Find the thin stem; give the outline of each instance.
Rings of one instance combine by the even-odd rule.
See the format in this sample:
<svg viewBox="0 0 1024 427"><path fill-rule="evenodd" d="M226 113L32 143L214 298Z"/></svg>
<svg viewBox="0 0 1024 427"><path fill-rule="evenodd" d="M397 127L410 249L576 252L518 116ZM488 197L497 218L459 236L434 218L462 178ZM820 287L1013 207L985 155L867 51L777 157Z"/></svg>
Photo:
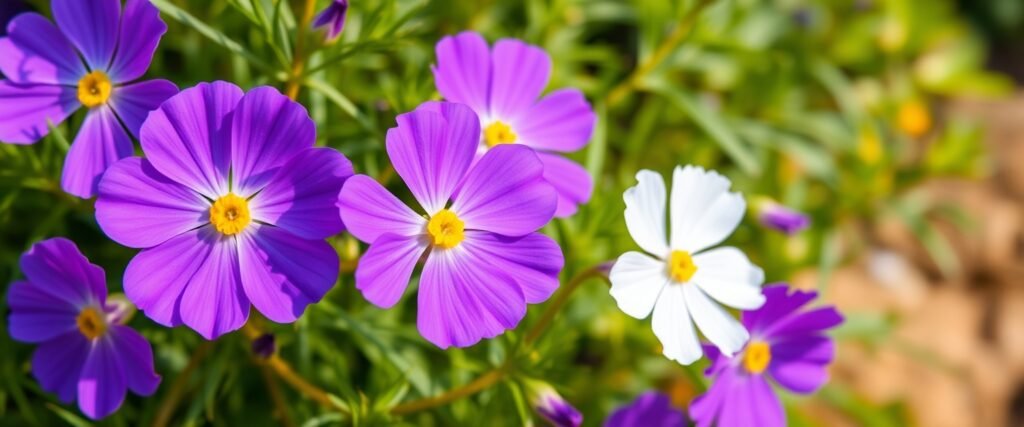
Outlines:
<svg viewBox="0 0 1024 427"><path fill-rule="evenodd" d="M589 278L598 277L603 277L600 266L593 266L578 274L567 283L556 297L554 301L548 306L536 324L529 331L524 340L524 345L530 345L540 336L562 308L568 301L572 293L583 283Z"/></svg>
<svg viewBox="0 0 1024 427"><path fill-rule="evenodd" d="M488 372L469 383L463 386L448 391L437 396L413 401L398 405L392 408L391 413L395 415L402 415L416 412L427 409L444 405L484 390L497 383L507 375L507 364Z"/></svg>
<svg viewBox="0 0 1024 427"><path fill-rule="evenodd" d="M315 0L306 0L304 7L302 18L297 29L296 42L293 57L292 65L286 86L286 95L293 100L297 99L301 87L303 71L307 57L304 51L306 38L308 29L311 24L315 11Z"/></svg>
<svg viewBox="0 0 1024 427"><path fill-rule="evenodd" d="M174 414L176 408L187 388L191 375L199 365L200 361L207 355L213 346L213 342L207 341L201 344L194 350L190 359L186 366L177 376L161 403L154 418L152 425L154 427L165 427L171 419Z"/></svg>
<svg viewBox="0 0 1024 427"><path fill-rule="evenodd" d="M664 41L658 47L653 54L628 77L611 90L606 98L606 105L613 106L619 103L628 95L630 91L636 88L643 78L657 67L681 43L692 30L697 19L702 11L716 0L698 0L697 4L687 13Z"/></svg>

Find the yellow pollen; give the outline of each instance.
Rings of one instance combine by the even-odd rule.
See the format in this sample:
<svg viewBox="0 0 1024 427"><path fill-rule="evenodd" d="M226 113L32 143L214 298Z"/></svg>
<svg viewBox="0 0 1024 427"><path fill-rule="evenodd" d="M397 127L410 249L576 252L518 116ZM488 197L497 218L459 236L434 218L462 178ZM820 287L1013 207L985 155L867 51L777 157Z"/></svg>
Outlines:
<svg viewBox="0 0 1024 427"><path fill-rule="evenodd" d="M444 248L449 249L454 247L464 240L464 222L453 212L447 209L443 209L430 218L427 225L427 232L430 236L434 245Z"/></svg>
<svg viewBox="0 0 1024 427"><path fill-rule="evenodd" d="M489 148L493 147L500 144L508 144L515 143L517 139L517 135L512 130L510 126L500 121L495 121L486 127L484 131L484 141Z"/></svg>
<svg viewBox="0 0 1024 427"><path fill-rule="evenodd" d="M102 314L94 307L85 307L76 318L76 322L80 333L88 339L95 339L103 335L107 329L107 325Z"/></svg>
<svg viewBox="0 0 1024 427"><path fill-rule="evenodd" d="M760 341L752 341L747 345L742 362L744 367L749 373L756 374L760 374L769 366L771 359L771 352L770 347L766 342Z"/></svg>
<svg viewBox="0 0 1024 427"><path fill-rule="evenodd" d="M912 100L902 104L899 108L897 120L899 128L908 135L916 138L924 135L931 129L932 123L932 119L928 108L922 101Z"/></svg>
<svg viewBox="0 0 1024 427"><path fill-rule="evenodd" d="M101 71L93 71L85 76L78 82L77 95L80 102L86 107L91 108L99 106L107 102L111 94L112 88L111 82L107 75Z"/></svg>
<svg viewBox="0 0 1024 427"><path fill-rule="evenodd" d="M671 253L668 265L669 273L672 280L678 283L685 283L689 281L695 273L697 269L689 252L680 250L676 250Z"/></svg>
<svg viewBox="0 0 1024 427"><path fill-rule="evenodd" d="M229 192L228 194L216 200L210 210L210 221L218 231L226 235L233 235L239 233L250 223L251 219L247 201L243 198Z"/></svg>

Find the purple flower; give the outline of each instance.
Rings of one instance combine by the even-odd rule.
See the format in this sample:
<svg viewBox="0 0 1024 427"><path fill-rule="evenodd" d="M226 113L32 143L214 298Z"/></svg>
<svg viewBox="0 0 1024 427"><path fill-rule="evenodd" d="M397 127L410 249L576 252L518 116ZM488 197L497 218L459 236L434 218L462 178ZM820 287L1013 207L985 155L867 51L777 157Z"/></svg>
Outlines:
<svg viewBox="0 0 1024 427"><path fill-rule="evenodd" d="M492 338L517 325L526 313L526 304L544 302L558 286L558 275L564 262L560 248L553 240L535 231L551 220L557 203L554 189L543 179L542 164L533 150L515 144L492 149L474 164L479 135L479 120L470 108L460 104L429 102L397 118L398 126L388 130L386 148L396 171L409 188L426 215L416 213L372 179L358 174L347 181L340 195L341 214L349 231L360 240L372 244L359 262L356 272L356 286L369 302L386 309L399 301L421 256L427 254L419 281L418 302L418 329L425 338L441 348L470 346L483 338Z"/></svg>
<svg viewBox="0 0 1024 427"><path fill-rule="evenodd" d="M32 358L32 372L44 390L56 394L62 402L69 403L77 399L81 411L93 419L103 418L117 410L123 402L127 390L146 396L153 394L161 380L154 370L152 349L146 339L124 324L119 311L108 302L104 270L89 262L72 242L62 238L54 238L37 243L21 257L20 266L27 280L12 283L6 299L11 310L8 330L15 340L38 344Z"/></svg>
<svg viewBox="0 0 1024 427"><path fill-rule="evenodd" d="M201 83L174 96L149 115L141 130L141 145L147 158L131 157L115 163L100 181L96 209L97 222L109 237L126 246L143 249L128 265L123 279L126 296L156 322L166 326L187 325L209 340L241 327L248 318L251 304L273 322L294 322L309 304L319 301L337 280L339 261L335 249L323 239L344 230L335 203L344 180L352 174L351 162L335 150L315 147L315 126L303 107L269 87L258 87L246 93L232 83Z"/></svg>
<svg viewBox="0 0 1024 427"><path fill-rule="evenodd" d="M758 214L759 220L763 226L777 230L788 235L792 235L807 228L810 224L810 220L808 216L800 212L791 209L785 206L769 200L758 202Z"/></svg>
<svg viewBox="0 0 1024 427"><path fill-rule="evenodd" d="M348 6L348 0L332 0L328 7L319 13L313 21L313 28L327 27L327 40L335 40L340 34L344 27Z"/></svg>
<svg viewBox="0 0 1024 427"><path fill-rule="evenodd" d="M729 358L721 354L713 346L706 346L705 350L712 363L705 374L714 378L714 383L707 393L695 399L690 408L691 415L699 427L715 425L725 427L747 425L752 418L764 426L785 426L785 416L782 405L769 383L769 378L782 387L794 393L807 394L814 392L827 381L826 367L833 359L835 351L834 343L824 332L842 323L843 318L833 306L800 310L817 296L816 292L795 291L789 294L787 285L765 287L766 304L758 310L743 312L743 322L751 334L751 339L737 357Z"/></svg>
<svg viewBox="0 0 1024 427"><path fill-rule="evenodd" d="M549 385L543 382L531 380L525 383L533 407L539 415L554 427L579 427L583 421L583 415L574 407L561 396Z"/></svg>
<svg viewBox="0 0 1024 427"><path fill-rule="evenodd" d="M175 84L165 80L153 80L130 83L143 75L147 69L166 26L159 16L159 11L146 0L128 0L122 13L120 0L51 0L57 27L37 13L21 13L8 24L8 37L0 38L0 70L7 80L0 80L0 141L17 144L32 144L49 133L48 123L59 124L84 105L89 111L65 159L61 185L66 192L84 198L93 196L100 177L111 164L133 154L134 149L128 132L137 137L141 126L148 113L177 91Z"/></svg>
<svg viewBox="0 0 1024 427"><path fill-rule="evenodd" d="M681 427L686 426L686 418L684 413L679 409L672 407L669 397L657 392L651 391L641 395L629 405L617 409L605 422L604 427Z"/></svg>
<svg viewBox="0 0 1024 427"><path fill-rule="evenodd" d="M437 89L447 100L469 105L479 117L482 132L478 137L480 154L498 145L517 143L533 148L544 165L544 177L558 191L557 217L568 217L575 213L579 205L589 200L593 186L590 176L583 167L555 153L574 152L584 147L590 139L596 116L581 92L575 89L558 89L538 100L548 81L552 66L551 59L543 49L512 39L500 39L491 50L481 35L473 32L464 32L454 36L446 36L436 46L437 64L433 69Z"/></svg>

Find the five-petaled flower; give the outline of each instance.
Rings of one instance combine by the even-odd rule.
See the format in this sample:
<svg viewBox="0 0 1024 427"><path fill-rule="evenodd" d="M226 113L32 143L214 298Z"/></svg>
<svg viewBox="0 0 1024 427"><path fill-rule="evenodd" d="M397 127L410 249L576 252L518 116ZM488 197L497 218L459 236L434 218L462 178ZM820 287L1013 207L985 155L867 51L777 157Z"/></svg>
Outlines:
<svg viewBox="0 0 1024 427"><path fill-rule="evenodd" d="M357 287L372 304L388 309L399 301L421 256L427 254L419 281L418 302L418 329L425 338L441 348L467 346L515 327L524 316L527 304L545 301L558 286L558 275L563 265L562 251L552 239L535 231L550 221L557 205L555 190L544 180L542 163L531 149L511 144L490 150L474 164L480 132L479 120L471 109L461 104L429 102L397 118L398 126L387 131L386 149L395 169L424 211L416 213L370 177L357 175L347 180L340 196L341 215L350 233L371 246L360 259L355 275Z"/></svg>
<svg viewBox="0 0 1024 427"><path fill-rule="evenodd" d="M714 378L714 384L704 395L697 397L691 405L690 412L699 427L717 425L719 427L748 426L751 419L758 421L758 425L773 427L786 425L785 411L769 383L769 378L786 390L800 394L809 394L820 388L828 380L827 367L835 356L834 340L825 335L826 331L842 323L843 317L833 306L801 310L817 296L816 292L789 291L789 286L784 285L765 287L766 304L760 309L743 313L743 324L750 330L751 340L736 357L731 358L719 353L714 347L707 346L708 356L712 363L705 374Z"/></svg>
<svg viewBox="0 0 1024 427"><path fill-rule="evenodd" d="M90 263L72 242L62 238L54 238L37 243L21 257L20 266L27 279L13 283L8 290L7 303L10 308L9 331L14 340L39 344L32 358L32 372L44 390L55 393L62 402L69 403L77 398L80 409L90 418L99 419L113 413L122 404L127 390L143 395L152 395L161 381L154 370L152 349L146 339L124 324L123 313L107 301L105 273L100 267Z"/></svg>
<svg viewBox="0 0 1024 427"><path fill-rule="evenodd" d="M269 87L258 87L246 93L233 84L215 81L184 90L151 113L141 129L141 144L147 158L132 157L117 162L101 179L96 206L97 222L109 237L126 246L143 249L127 266L123 282L127 297L155 321L166 326L185 324L210 340L242 326L248 317L251 305L274 322L292 322L303 313L307 305L319 301L336 281L339 264L337 253L324 239L344 230L336 205L338 192L353 170L350 162L334 149L314 148L315 126L303 107Z"/></svg>
<svg viewBox="0 0 1024 427"><path fill-rule="evenodd" d="M611 294L623 312L638 319L646 318L653 311L652 328L663 346L664 355L685 365L700 359L702 353L694 323L706 337L729 356L742 348L750 335L719 303L745 310L759 308L765 301L760 289L764 276L763 271L751 263L743 252L733 247L707 249L720 243L732 233L743 217L746 205L741 195L729 192L730 180L698 167L675 168L671 197L671 239L667 242L665 229L666 189L661 175L646 169L637 174L638 185L624 192L626 225L629 232L638 245L652 256L633 251L621 255L610 272Z"/></svg>
<svg viewBox="0 0 1024 427"><path fill-rule="evenodd" d="M85 199L94 195L101 175L115 161L133 155L134 149L129 134L137 137L147 114L176 92L178 87L166 80L153 80L129 83L141 77L148 68L158 44L167 27L160 18L158 10L146 0L127 0L122 14L120 0L51 0L57 27L37 13L21 13L9 23L7 37L0 38L0 70L7 80L0 80L0 141L17 144L32 144L47 135L51 124L56 126L84 105L89 111L65 158L61 186L66 192Z"/></svg>
<svg viewBox="0 0 1024 427"><path fill-rule="evenodd" d="M446 100L469 105L478 115L482 132L478 137L480 153L503 144L521 144L533 148L544 165L544 176L558 192L557 217L567 217L575 213L579 205L589 201L593 188L592 180L585 168L555 153L573 152L583 148L589 141L597 117L581 92L575 89L559 89L539 98L550 77L552 65L551 57L542 49L514 39L500 39L491 49L480 34L472 32L465 32L443 38L436 46L437 64L433 69L437 89Z"/></svg>
<svg viewBox="0 0 1024 427"><path fill-rule="evenodd" d="M604 423L604 427L683 427L687 425L686 417L682 410L672 406L668 396L654 391L650 391L640 395L628 405L619 408L608 417Z"/></svg>

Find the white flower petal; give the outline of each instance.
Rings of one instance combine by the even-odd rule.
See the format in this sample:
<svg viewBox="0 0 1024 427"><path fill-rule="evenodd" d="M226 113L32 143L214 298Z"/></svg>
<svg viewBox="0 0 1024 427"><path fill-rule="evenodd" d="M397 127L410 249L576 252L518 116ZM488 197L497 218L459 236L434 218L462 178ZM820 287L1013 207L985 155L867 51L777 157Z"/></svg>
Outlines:
<svg viewBox="0 0 1024 427"><path fill-rule="evenodd" d="M658 257L668 256L667 235L665 228L666 202L666 191L663 178L655 172L648 170L641 170L636 175L637 185L626 190L623 195L626 207L625 212L625 218L628 231L638 245L647 252Z"/></svg>
<svg viewBox="0 0 1024 427"><path fill-rule="evenodd" d="M687 306L695 323L705 337L714 344L726 355L730 357L740 350L749 338L749 333L738 321L722 308L706 296L702 290L696 286L683 285L683 292Z"/></svg>
<svg viewBox="0 0 1024 427"><path fill-rule="evenodd" d="M745 310L752 310L761 307L764 303L765 299L761 289L764 279L763 270L750 262L743 252L733 247L722 247L703 252L693 257L697 270L690 282L696 284L709 296L720 303L735 308Z"/></svg>
<svg viewBox="0 0 1024 427"><path fill-rule="evenodd" d="M628 315L638 319L646 318L652 311L660 293L669 281L666 271L667 267L664 262L638 252L630 251L620 256L610 271L609 278L612 284L610 292L621 310Z"/></svg>
<svg viewBox="0 0 1024 427"><path fill-rule="evenodd" d="M677 167L674 171L671 198L671 248L697 252L721 242L731 234L742 219L746 206L741 194L728 192L731 182L714 171L706 171L701 167L687 166L683 168Z"/></svg>
<svg viewBox="0 0 1024 427"><path fill-rule="evenodd" d="M682 285L672 285L666 287L662 292L654 309L652 320L652 328L663 347L663 354L668 358L688 366L702 357L703 351L694 327L683 291L684 287L693 287Z"/></svg>

